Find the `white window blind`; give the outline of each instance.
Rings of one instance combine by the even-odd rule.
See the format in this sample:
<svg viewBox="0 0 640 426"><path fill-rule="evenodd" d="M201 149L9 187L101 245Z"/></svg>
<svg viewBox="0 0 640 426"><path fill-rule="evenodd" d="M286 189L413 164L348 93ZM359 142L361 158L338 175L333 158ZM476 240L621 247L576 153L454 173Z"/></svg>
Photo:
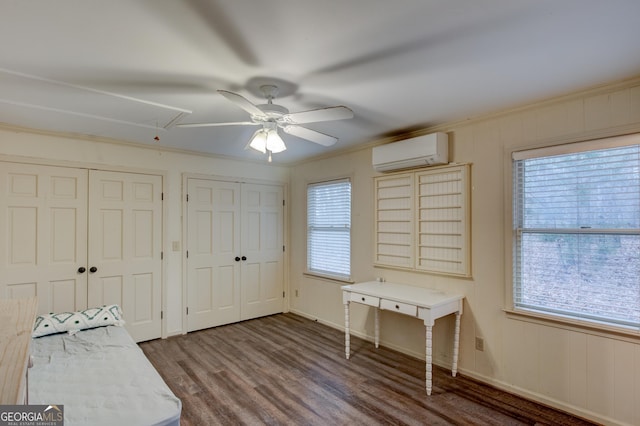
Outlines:
<svg viewBox="0 0 640 426"><path fill-rule="evenodd" d="M346 278L350 278L350 256L351 248L350 244L351 224L351 184L347 179L320 183L310 184L307 190L307 268L309 272Z"/></svg>
<svg viewBox="0 0 640 426"><path fill-rule="evenodd" d="M514 308L635 329L640 329L640 144L593 150L593 145L577 145L565 145L571 151L556 155L545 155L544 150L537 150L535 154L514 153L514 226L515 236L514 259Z"/></svg>

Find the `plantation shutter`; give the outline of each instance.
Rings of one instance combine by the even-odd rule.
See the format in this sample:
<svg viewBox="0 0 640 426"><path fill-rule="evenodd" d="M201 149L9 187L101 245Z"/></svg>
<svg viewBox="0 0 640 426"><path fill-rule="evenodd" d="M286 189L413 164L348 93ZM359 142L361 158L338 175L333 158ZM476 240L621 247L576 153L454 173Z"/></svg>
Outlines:
<svg viewBox="0 0 640 426"><path fill-rule="evenodd" d="M350 254L351 248L350 244L351 226L351 182L347 179L328 182L309 184L307 192L307 267L309 272L348 278L350 274Z"/></svg>
<svg viewBox="0 0 640 426"><path fill-rule="evenodd" d="M573 144L554 149L544 149L514 153L514 221L515 239L514 262L514 307L567 317L638 329L640 324L640 144L602 148L602 144Z"/></svg>

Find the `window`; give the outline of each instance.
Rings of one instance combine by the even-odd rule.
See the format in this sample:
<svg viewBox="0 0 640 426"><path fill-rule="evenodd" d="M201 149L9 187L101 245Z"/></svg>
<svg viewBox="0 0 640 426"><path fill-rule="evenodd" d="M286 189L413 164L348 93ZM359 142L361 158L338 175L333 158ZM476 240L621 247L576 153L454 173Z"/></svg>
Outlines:
<svg viewBox="0 0 640 426"><path fill-rule="evenodd" d="M640 146L636 135L633 145L614 146L630 139L620 138L514 153L514 202L513 209L515 240L513 265L514 281L513 301L515 309L526 310L636 330L640 328Z"/></svg>
<svg viewBox="0 0 640 426"><path fill-rule="evenodd" d="M350 239L351 217L351 182L346 179L320 183L310 184L307 189L307 266L308 272L348 279L350 275Z"/></svg>

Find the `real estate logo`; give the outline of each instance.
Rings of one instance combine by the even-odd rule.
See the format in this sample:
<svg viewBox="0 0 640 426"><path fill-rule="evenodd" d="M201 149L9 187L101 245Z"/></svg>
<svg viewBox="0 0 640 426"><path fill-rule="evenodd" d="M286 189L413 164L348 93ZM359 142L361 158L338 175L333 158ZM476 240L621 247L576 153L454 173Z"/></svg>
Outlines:
<svg viewBox="0 0 640 426"><path fill-rule="evenodd" d="M0 426L64 426L64 405L0 405Z"/></svg>

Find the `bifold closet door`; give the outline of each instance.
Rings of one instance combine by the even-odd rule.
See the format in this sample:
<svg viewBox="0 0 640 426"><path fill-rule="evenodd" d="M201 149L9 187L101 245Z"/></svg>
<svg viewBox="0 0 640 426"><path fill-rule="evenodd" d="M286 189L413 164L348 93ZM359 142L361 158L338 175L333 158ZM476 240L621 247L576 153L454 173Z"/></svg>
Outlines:
<svg viewBox="0 0 640 426"><path fill-rule="evenodd" d="M73 311L87 308L87 170L83 169L0 162L0 223L2 227L0 234L0 298L17 298L38 297L38 313Z"/></svg>
<svg viewBox="0 0 640 426"><path fill-rule="evenodd" d="M282 312L284 304L283 259L283 191L281 186L197 179L187 179L188 200L187 205L187 330L191 331Z"/></svg>
<svg viewBox="0 0 640 426"><path fill-rule="evenodd" d="M3 228L0 238L0 297L11 298L38 297L39 313L76 311L100 305L117 303L122 307L127 329L137 341L161 337L161 320L162 176L102 171L63 167L0 162L0 223Z"/></svg>
<svg viewBox="0 0 640 426"><path fill-rule="evenodd" d="M89 177L89 219L88 306L99 306L107 304L120 304L125 317L127 329L136 341L150 340L161 336L162 196L162 176L91 170Z"/></svg>

